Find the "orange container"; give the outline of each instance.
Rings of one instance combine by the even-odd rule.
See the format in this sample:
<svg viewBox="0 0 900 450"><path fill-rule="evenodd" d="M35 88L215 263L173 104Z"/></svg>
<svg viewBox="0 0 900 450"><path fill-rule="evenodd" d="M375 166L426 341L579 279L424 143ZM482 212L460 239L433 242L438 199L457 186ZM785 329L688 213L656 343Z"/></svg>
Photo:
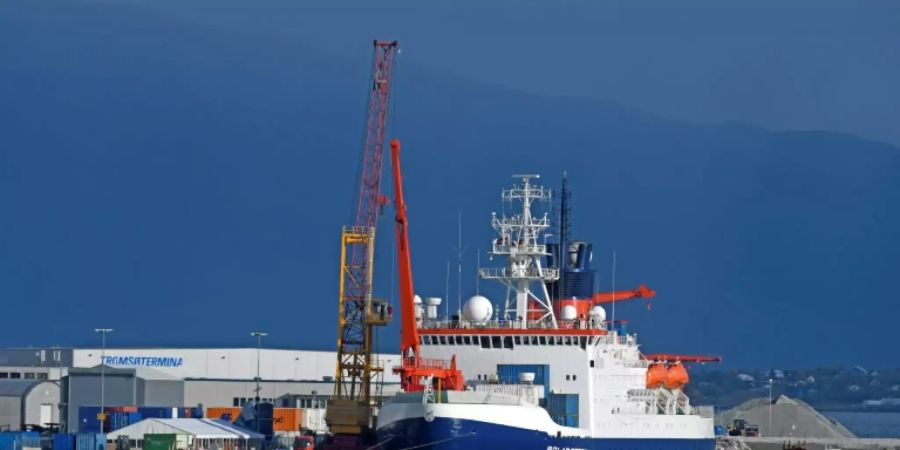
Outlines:
<svg viewBox="0 0 900 450"><path fill-rule="evenodd" d="M302 409L298 408L273 408L273 427L274 431L300 431L300 426L302 422ZM229 414L232 422L236 420L242 408L238 407L207 407L206 414L206 418L217 419L222 418L224 415Z"/></svg>
<svg viewBox="0 0 900 450"><path fill-rule="evenodd" d="M300 427L302 416L302 410L298 408L274 408L273 417L273 427L274 431L300 431Z"/></svg>
<svg viewBox="0 0 900 450"><path fill-rule="evenodd" d="M218 419L222 418L226 414L230 415L231 421L234 422L237 418L241 411L241 407L208 407L206 413L206 417L212 419Z"/></svg>

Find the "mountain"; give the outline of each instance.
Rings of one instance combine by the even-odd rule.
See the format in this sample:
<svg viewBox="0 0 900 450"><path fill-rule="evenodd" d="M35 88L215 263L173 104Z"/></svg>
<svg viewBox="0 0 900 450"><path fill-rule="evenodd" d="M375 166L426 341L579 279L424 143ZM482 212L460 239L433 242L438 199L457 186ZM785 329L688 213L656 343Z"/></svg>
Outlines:
<svg viewBox="0 0 900 450"><path fill-rule="evenodd" d="M261 328L272 333L269 344L329 348L334 345L340 226L349 220L362 136L370 61L349 60L310 50L300 42L197 26L123 4L20 2L0 5L0 290L0 296L19 320L8 321L0 345L94 345L93 328L104 324L117 328L110 345L250 345L249 331ZM545 184L555 187L565 171L574 189L574 236L595 242L594 262L603 275L602 288L611 289L612 253L616 251L616 288L648 284L660 293L647 312L642 301L617 307L650 352L722 353L728 363L743 367L808 366L842 363L880 367L892 351L893 280L900 272L900 149L854 136L820 131L776 132L741 123L700 125L678 122L607 101L538 96L459 78L418 65L400 54L389 128L401 140L417 292L445 296L447 261L455 259L457 216L461 211L465 244L463 298L473 293L475 252L488 246L490 211L501 211L499 189L511 184L514 173L541 173ZM386 210L378 247L376 295L391 297L391 212ZM396 349L396 326L379 339L384 350ZM497 302L503 293L481 282L481 290Z"/></svg>

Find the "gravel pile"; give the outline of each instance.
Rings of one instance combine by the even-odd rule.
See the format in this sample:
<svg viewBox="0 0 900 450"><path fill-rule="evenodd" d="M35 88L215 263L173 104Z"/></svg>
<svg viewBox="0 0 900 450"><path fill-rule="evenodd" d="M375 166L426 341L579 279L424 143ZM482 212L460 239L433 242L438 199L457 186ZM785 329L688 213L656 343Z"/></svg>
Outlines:
<svg viewBox="0 0 900 450"><path fill-rule="evenodd" d="M769 430L769 403L767 398L751 399L729 410L723 411L716 415L716 423L723 426L730 424L733 419L740 418L759 426L761 436L780 437L836 439L857 437L838 422L824 416L804 402L784 396L780 396L773 401L771 409L771 420L772 428Z"/></svg>

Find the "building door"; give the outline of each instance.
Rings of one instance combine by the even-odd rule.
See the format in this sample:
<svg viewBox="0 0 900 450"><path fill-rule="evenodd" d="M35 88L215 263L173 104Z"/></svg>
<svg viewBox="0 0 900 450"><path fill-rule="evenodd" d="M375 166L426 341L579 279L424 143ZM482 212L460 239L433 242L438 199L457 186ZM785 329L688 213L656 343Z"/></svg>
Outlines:
<svg viewBox="0 0 900 450"><path fill-rule="evenodd" d="M41 404L40 413L40 424L45 427L49 423L53 422L52 416L53 412L53 404Z"/></svg>

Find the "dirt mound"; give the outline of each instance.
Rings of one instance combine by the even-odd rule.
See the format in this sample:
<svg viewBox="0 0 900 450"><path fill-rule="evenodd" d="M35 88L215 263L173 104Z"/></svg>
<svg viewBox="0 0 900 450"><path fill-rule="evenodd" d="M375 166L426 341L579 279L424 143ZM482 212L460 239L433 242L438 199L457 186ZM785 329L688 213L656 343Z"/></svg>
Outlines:
<svg viewBox="0 0 900 450"><path fill-rule="evenodd" d="M854 438L855 435L838 422L824 416L804 402L784 396L780 396L771 403L771 429L769 429L770 419L770 406L767 398L757 398L749 400L729 410L723 411L716 415L716 423L725 426L729 424L735 419L740 418L758 426L762 436L779 437L814 438Z"/></svg>

